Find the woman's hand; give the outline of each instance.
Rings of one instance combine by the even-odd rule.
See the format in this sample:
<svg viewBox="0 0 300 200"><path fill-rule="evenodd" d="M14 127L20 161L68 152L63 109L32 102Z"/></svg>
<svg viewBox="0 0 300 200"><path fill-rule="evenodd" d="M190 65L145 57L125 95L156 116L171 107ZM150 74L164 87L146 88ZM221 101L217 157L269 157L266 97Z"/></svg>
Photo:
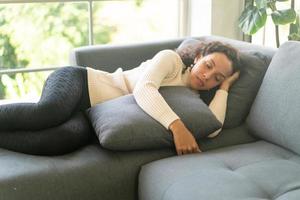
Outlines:
<svg viewBox="0 0 300 200"><path fill-rule="evenodd" d="M236 72L230 76L225 79L221 84L219 88L224 90L228 91L229 89L232 85L239 77L240 71L238 71Z"/></svg>
<svg viewBox="0 0 300 200"><path fill-rule="evenodd" d="M192 134L185 126L183 122L179 119L177 120L175 120L169 127L172 132L176 149L178 155L182 155L184 154L201 152L197 143L195 140L194 136Z"/></svg>

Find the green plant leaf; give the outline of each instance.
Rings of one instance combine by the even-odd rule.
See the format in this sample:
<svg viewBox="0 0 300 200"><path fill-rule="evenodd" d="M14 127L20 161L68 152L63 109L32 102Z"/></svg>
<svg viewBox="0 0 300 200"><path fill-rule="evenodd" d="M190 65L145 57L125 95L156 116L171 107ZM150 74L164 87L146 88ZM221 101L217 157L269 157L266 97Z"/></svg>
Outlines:
<svg viewBox="0 0 300 200"><path fill-rule="evenodd" d="M298 33L299 34L295 33L293 33L289 35L288 38L290 40L300 41L300 34Z"/></svg>
<svg viewBox="0 0 300 200"><path fill-rule="evenodd" d="M244 6L245 4L244 8L247 8L249 6L253 6L253 4L252 0L245 0L245 2Z"/></svg>
<svg viewBox="0 0 300 200"><path fill-rule="evenodd" d="M290 27L290 34L294 33L298 33L298 29L299 27L295 24L291 24Z"/></svg>
<svg viewBox="0 0 300 200"><path fill-rule="evenodd" d="M255 0L255 3L258 8L259 9L263 8L267 8L267 6L268 0Z"/></svg>
<svg viewBox="0 0 300 200"><path fill-rule="evenodd" d="M296 14L295 10L291 9L287 9L285 10L277 10L272 13L271 14L272 19L275 25L283 25L288 24L294 22L296 18Z"/></svg>
<svg viewBox="0 0 300 200"><path fill-rule="evenodd" d="M248 7L244 9L244 10L239 18L239 26L245 34L252 35L256 33L259 29L265 25L267 17L266 9L263 8L259 9L255 6L248 6Z"/></svg>
<svg viewBox="0 0 300 200"><path fill-rule="evenodd" d="M288 0L277 0L275 1L281 2L290 1Z"/></svg>
<svg viewBox="0 0 300 200"><path fill-rule="evenodd" d="M292 35L290 34L296 33L296 34L300 33L300 26L299 19L299 15L297 15L296 20L296 22L295 23L291 23L290 26L289 34Z"/></svg>
<svg viewBox="0 0 300 200"><path fill-rule="evenodd" d="M276 7L276 0L267 0L267 7L268 7L273 11L277 10Z"/></svg>

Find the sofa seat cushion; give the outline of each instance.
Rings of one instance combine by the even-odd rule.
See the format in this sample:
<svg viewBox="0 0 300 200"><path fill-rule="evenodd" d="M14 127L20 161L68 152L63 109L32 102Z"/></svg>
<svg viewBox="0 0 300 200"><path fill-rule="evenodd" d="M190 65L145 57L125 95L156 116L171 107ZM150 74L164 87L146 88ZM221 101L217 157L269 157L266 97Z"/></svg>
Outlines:
<svg viewBox="0 0 300 200"><path fill-rule="evenodd" d="M281 200L286 199L293 200L299 199L300 195L300 157L297 155L276 145L263 141L233 146L203 153L172 157L152 162L142 167L139 177L139 200L192 200L199 199L212 200L216 199L220 200L224 199L228 200L257 199L276 199Z"/></svg>
<svg viewBox="0 0 300 200"><path fill-rule="evenodd" d="M137 193L137 176L141 165L152 161L170 156L176 153L168 149L148 151L113 152L105 150L96 143L88 145L71 153L59 156L38 156L30 155L14 152L0 148L0 200L100 200L132 200L136 199Z"/></svg>

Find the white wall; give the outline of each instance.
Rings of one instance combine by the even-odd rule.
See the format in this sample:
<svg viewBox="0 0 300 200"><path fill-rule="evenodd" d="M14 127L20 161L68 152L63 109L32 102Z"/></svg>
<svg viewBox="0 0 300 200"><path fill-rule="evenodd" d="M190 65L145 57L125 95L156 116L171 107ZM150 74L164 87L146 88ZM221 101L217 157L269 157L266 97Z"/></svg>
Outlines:
<svg viewBox="0 0 300 200"><path fill-rule="evenodd" d="M192 36L207 35L217 35L226 37L234 39L242 40L242 32L238 26L238 19L243 9L244 5L244 0L191 0L190 11L190 29L188 33Z"/></svg>
<svg viewBox="0 0 300 200"><path fill-rule="evenodd" d="M210 9L212 4L211 1L212 0L192 0L191 3L190 12L191 20L190 35L194 36L205 35L211 35L211 12L212 10Z"/></svg>
<svg viewBox="0 0 300 200"><path fill-rule="evenodd" d="M212 0L212 9L211 13L212 13L211 19L212 25L212 29L211 33L214 35L219 35L235 39L242 39L242 32L238 27L238 19L243 9L244 4L244 0Z"/></svg>

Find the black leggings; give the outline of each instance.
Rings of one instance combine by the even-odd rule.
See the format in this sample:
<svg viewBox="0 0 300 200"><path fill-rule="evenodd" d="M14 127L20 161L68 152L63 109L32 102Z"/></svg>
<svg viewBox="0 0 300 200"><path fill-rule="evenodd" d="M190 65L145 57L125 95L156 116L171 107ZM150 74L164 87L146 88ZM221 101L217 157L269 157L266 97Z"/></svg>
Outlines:
<svg viewBox="0 0 300 200"><path fill-rule="evenodd" d="M90 107L90 102L88 93L87 78L87 70L82 67L63 67L53 72L47 79L44 85L40 100L36 103L20 103L0 105L0 148L4 148L25 153L43 155L55 155L70 152L86 144L92 138L93 132L89 123L85 116L85 110Z"/></svg>
<svg viewBox="0 0 300 200"><path fill-rule="evenodd" d="M44 85L39 103L19 103L3 105L0 105L0 132L5 131L30 130L30 131L43 129L57 126L66 121L76 112L85 110L90 107L87 82L87 70L82 67L63 67L53 72L47 79Z"/></svg>

